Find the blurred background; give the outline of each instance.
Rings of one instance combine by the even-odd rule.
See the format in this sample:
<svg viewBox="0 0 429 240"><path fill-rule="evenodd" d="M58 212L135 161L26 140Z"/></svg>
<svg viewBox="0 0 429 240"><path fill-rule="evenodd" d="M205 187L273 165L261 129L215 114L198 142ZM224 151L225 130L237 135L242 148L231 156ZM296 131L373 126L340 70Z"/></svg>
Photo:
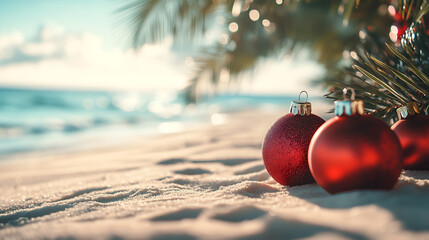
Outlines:
<svg viewBox="0 0 429 240"><path fill-rule="evenodd" d="M193 57L203 43L194 42L189 44L177 43L170 36L157 43L152 43L135 48L129 41L130 30L121 19L123 14L117 11L125 5L123 1L102 0L86 1L82 0L74 1L40 0L36 1L0 1L0 156L24 151L60 148L72 149L119 142L133 137L180 131L187 128L209 123L220 124L226 119L222 113L257 107L266 108L281 107L286 110L292 97L296 98L299 91L305 89L315 96L322 96L318 88L310 88L309 80L323 72L323 68L303 55L299 60L285 59L268 61L251 75L245 77L253 80L231 88L215 97L211 97L196 104L187 104L182 90L186 87L195 65ZM213 21L213 31L218 31L225 19L221 14ZM218 33L211 32L212 36L204 37L204 43L220 41Z"/></svg>
<svg viewBox="0 0 429 240"><path fill-rule="evenodd" d="M117 0L66 1L58 0L10 1L0 0L0 156L34 150L73 149L105 144L114 144L134 137L151 136L155 134L176 132L206 124L221 124L228 120L229 113L253 109L287 113L291 100L297 100L299 92L305 89L309 94L309 100L318 103L323 102L323 95L346 79L342 71L357 54L353 50L373 34L383 36L382 41L396 43L400 28L395 19L394 1L364 1L356 8L358 2L335 0L330 1L236 0L184 0L172 1L150 0ZM323 113L330 109L329 104L320 104L315 112Z"/></svg>

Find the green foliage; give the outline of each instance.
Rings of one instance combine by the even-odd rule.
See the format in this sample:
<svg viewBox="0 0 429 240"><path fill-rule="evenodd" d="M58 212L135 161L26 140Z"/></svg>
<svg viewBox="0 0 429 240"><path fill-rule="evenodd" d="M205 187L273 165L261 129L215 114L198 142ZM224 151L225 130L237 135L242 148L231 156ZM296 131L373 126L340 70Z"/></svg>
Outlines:
<svg viewBox="0 0 429 240"><path fill-rule="evenodd" d="M395 118L396 107L411 101L418 102L422 109L428 109L428 96L429 54L427 36L421 24L429 10L429 5L426 0L400 0L395 4L404 27L416 23L413 28L417 35L405 34L398 46L384 44L388 39L390 28L395 20L388 14L387 7L392 2L387 0L364 1L354 0L286 0L279 5L275 1L255 0L131 0L118 12L123 16L123 20L132 30L131 38L133 46L137 48L147 43L159 42L170 36L178 40L188 43L192 40L198 39L210 29L217 28L223 37L222 41L202 46L195 59L196 65L194 73L185 92L189 102L197 101L201 94L215 91L218 86L238 82L243 74L253 71L259 63L268 58L280 58L305 48L310 48L313 58L325 66L327 74L317 81L327 87L332 85L336 88L326 97L336 99L342 98L341 88L352 87L358 92L358 97L364 100L368 111L388 121ZM354 50L358 56L352 65L344 59L344 54ZM257 10L260 18L254 21L249 16L251 10ZM225 21L220 26L215 24L218 17L222 17ZM232 31L227 28L232 22L239 28Z"/></svg>
<svg viewBox="0 0 429 240"><path fill-rule="evenodd" d="M118 12L125 15L125 22L132 27L132 43L136 48L146 43L160 42L168 36L172 36L176 39L194 39L207 31L214 22L215 17L220 16L224 17L226 21L221 28L229 41L223 44L217 43L202 47L201 54L196 57L197 66L188 86L185 91L189 101L196 101L199 95L204 93L198 85L206 85L210 83L214 89L220 84L221 71L229 73L226 82L237 82L242 75L255 69L259 63L268 58L281 58L303 48L308 48L312 50L314 59L326 66L327 74L322 81L326 86L338 79L338 70L342 66L344 49L354 48L360 41L358 35L359 29L371 26L374 31L381 34L388 34L386 26L393 22L391 18L378 14L378 7L387 2L382 0L361 2L357 1L325 0L313 0L309 1L287 0L279 5L275 1L257 0L146 0L133 0ZM249 14L252 9L257 9L260 16L257 21L253 21L249 18ZM235 23L239 26L236 32L229 31L228 27L231 23ZM269 26L262 25L263 19L269 20ZM346 25L342 14L346 14ZM352 8L359 3L359 9ZM234 9L238 14L232 14Z"/></svg>
<svg viewBox="0 0 429 240"><path fill-rule="evenodd" d="M397 108L410 102L416 102L419 106L422 112L428 113L429 105L429 40L424 24L424 19L425 15L428 11L426 2L422 1L401 1L399 4L399 13L403 19L404 26L410 25L400 39L397 44L392 45L386 44L382 47L379 37L375 36L369 42L373 44L368 44L360 49L363 54L358 54L357 59L353 61L353 69L349 69L349 76L351 76L345 84L337 84L337 89L326 96L330 98L341 99L341 87L354 87L358 92L358 98L362 99L366 104L366 109L372 114L383 119L388 122L394 122L397 118L396 110ZM411 8L404 6L413 6Z"/></svg>
<svg viewBox="0 0 429 240"><path fill-rule="evenodd" d="M353 87L357 92L358 98L364 101L366 109L374 115L388 121L397 120L396 108L410 102L414 102L418 103L421 109L426 112L429 107L428 102L429 91L428 76L424 73L414 64L392 47L386 44L387 51L392 55L388 57L397 61L389 61L383 62L372 56L368 55L359 57L359 60L354 61L354 67L357 72L349 74L360 82L353 81L347 84L341 84L337 85L340 89L337 91L328 95L330 97L336 99L341 99L341 92L341 88L346 87ZM398 62L406 63L404 72L397 70Z"/></svg>
<svg viewBox="0 0 429 240"><path fill-rule="evenodd" d="M116 11L120 16L123 23L130 27L133 47L137 48L147 43L154 43L163 41L167 37L172 36L175 38L182 38L185 40L189 40L205 32L207 28L207 19L223 7L227 7L233 3L233 0L223 1L189 0L128 0L126 4L121 8Z"/></svg>

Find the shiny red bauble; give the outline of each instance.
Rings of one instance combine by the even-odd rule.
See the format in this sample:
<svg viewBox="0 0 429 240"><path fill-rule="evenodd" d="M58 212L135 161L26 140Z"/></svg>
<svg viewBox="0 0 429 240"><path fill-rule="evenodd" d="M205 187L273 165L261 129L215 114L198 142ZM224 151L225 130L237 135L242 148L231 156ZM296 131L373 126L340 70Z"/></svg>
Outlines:
<svg viewBox="0 0 429 240"><path fill-rule="evenodd" d="M360 189L391 189L395 184L401 172L402 166L402 150L398 138L386 123L372 116L355 114L350 116L337 116L327 122L318 129L311 141L309 151L309 166L312 174L317 183L323 188L330 193L335 193Z"/></svg>
<svg viewBox="0 0 429 240"><path fill-rule="evenodd" d="M265 166L269 174L279 183L283 185L294 186L315 182L308 167L308 149L311 138L318 128L324 123L323 119L313 114L302 116L289 113L278 120L274 123L267 133L264 139L262 153Z"/></svg>
<svg viewBox="0 0 429 240"><path fill-rule="evenodd" d="M425 115L418 114L416 115L411 115L404 119L400 120L393 125L392 129L398 137L402 146L404 153L404 163L403 168L410 170L429 170L429 116Z"/></svg>

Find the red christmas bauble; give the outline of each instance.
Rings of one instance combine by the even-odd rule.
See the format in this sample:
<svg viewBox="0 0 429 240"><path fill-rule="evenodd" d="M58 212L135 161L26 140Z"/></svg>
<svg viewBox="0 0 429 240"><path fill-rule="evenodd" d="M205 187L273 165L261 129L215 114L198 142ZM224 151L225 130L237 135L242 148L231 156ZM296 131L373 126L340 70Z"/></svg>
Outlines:
<svg viewBox="0 0 429 240"><path fill-rule="evenodd" d="M429 116L423 115L417 114L419 115L411 115L397 122L392 126L392 130L395 132L399 139L403 149L404 157L404 161L403 168L410 170L429 170Z"/></svg>
<svg viewBox="0 0 429 240"><path fill-rule="evenodd" d="M293 186L306 184L314 182L308 166L308 149L311 138L316 131L325 121L321 118L313 114L301 116L289 113L278 120L274 123L267 133L264 139L262 153L265 166L269 174L279 183L283 185Z"/></svg>
<svg viewBox="0 0 429 240"><path fill-rule="evenodd" d="M360 189L391 189L395 184L401 172L402 166L402 150L398 138L389 127L386 123L374 117L367 115L354 114L349 116L346 115L338 116L328 121L318 129L311 141L309 149L309 166L312 174L317 183L323 188L330 193L335 193Z"/></svg>

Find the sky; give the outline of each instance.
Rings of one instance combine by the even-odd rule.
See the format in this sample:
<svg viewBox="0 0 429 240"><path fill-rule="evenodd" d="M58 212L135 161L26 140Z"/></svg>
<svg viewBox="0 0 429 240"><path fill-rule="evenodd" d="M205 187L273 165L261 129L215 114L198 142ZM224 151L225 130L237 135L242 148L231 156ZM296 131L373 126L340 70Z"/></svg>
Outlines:
<svg viewBox="0 0 429 240"><path fill-rule="evenodd" d="M71 1L67 0L0 0L0 34L3 35L13 32L20 32L27 38L34 37L35 32L42 26L49 23L61 26L70 33L89 32L104 38L104 44L108 47L112 47L117 44L118 37L114 35L115 17L115 10L121 5L119 0L75 0Z"/></svg>
<svg viewBox="0 0 429 240"><path fill-rule="evenodd" d="M136 52L126 41L128 34L118 23L119 16L114 11L125 3L118 0L12 0L0 0L0 87L15 87L48 89L145 90L179 90L185 87L192 73L192 58L178 54L171 50L172 40L168 38L165 42L155 45L145 45ZM315 63L302 60L283 59L268 61L260 66L254 75L248 76L249 80L240 86L241 92L263 94L292 94L303 90L321 92L310 85L309 80L322 73L323 69Z"/></svg>

